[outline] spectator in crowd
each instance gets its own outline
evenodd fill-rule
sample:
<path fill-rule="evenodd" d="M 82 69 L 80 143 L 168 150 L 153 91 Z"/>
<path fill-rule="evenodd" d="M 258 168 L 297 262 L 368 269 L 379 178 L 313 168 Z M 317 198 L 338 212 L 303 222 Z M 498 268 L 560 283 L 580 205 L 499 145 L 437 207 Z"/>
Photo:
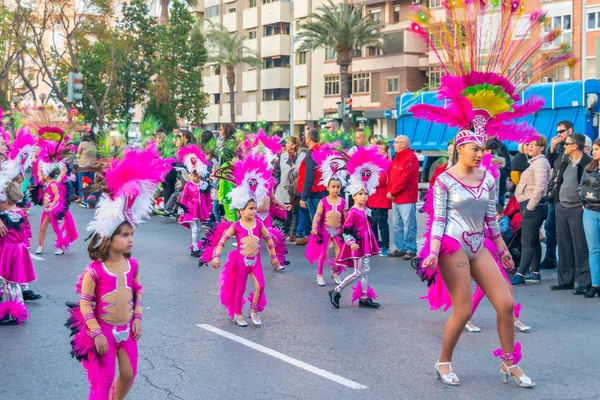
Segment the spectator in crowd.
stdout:
<path fill-rule="evenodd" d="M 81 141 L 77 150 L 77 165 L 81 168 L 89 168 L 94 166 L 97 160 L 97 152 L 96 145 L 91 140 L 91 138 L 86 132 L 81 135 Z M 94 172 L 90 171 L 77 173 L 77 185 L 79 198 L 75 201 L 87 205 L 86 197 L 84 194 L 82 181 L 85 176 L 93 182 L 94 180 Z"/>
<path fill-rule="evenodd" d="M 579 196 L 583 203 L 585 208 L 583 212 L 583 222 L 589 255 L 589 263 L 591 279 L 591 287 L 583 296 L 587 298 L 592 298 L 597 295 L 600 297 L 600 137 L 594 140 L 592 147 L 592 160 L 585 169 L 579 187 Z"/>
<path fill-rule="evenodd" d="M 592 146 L 592 141 L 590 137 L 586 136 L 585 137 L 584 153 L 590 156 L 591 156 Z"/>
<path fill-rule="evenodd" d="M 372 135 L 369 140 L 369 145 L 372 146 L 377 146 L 380 141 L 385 140 L 379 135 Z M 389 148 L 389 143 L 388 146 Z M 388 156 L 389 158 L 389 153 Z"/>
<path fill-rule="evenodd" d="M 511 227 L 511 222 L 509 217 L 504 215 L 504 208 L 501 204 L 496 204 L 496 219 L 498 223 L 504 241 L 507 242 L 512 238 L 513 234 Z"/>
<path fill-rule="evenodd" d="M 520 179 L 521 175 L 529 166 L 529 157 L 527 153 L 525 148 L 525 144 L 519 142 L 518 147 L 518 152 L 512 160 L 511 165 L 511 171 L 510 176 L 511 180 L 515 186 L 519 184 Z"/>
<path fill-rule="evenodd" d="M 405 260 L 410 260 L 416 256 L 416 235 L 417 231 L 416 212 L 416 204 L 418 200 L 419 161 L 410 147 L 409 138 L 403 135 L 395 137 L 394 146 L 395 154 L 389 174 L 389 181 L 387 197 L 392 201 L 392 227 L 395 250 L 389 253 L 389 257 L 401 257 Z"/>
<path fill-rule="evenodd" d="M 340 126 L 338 121 L 334 119 L 328 121 L 325 126 L 325 129 L 331 132 L 335 132 L 339 130 Z"/>
<path fill-rule="evenodd" d="M 295 167 L 291 170 L 290 189 L 290 196 L 292 200 L 297 200 L 298 220 L 296 231 L 295 244 L 301 246 L 307 244 L 312 222 L 309 217 L 309 214 L 307 209 L 300 207 L 300 190 L 298 186 L 300 167 L 309 150 L 304 140 L 300 144 L 300 146 L 296 160 Z M 294 192 L 294 186 L 296 190 Z"/>
<path fill-rule="evenodd" d="M 522 174 L 516 189 L 515 195 L 520 204 L 522 223 L 521 239 L 522 253 L 518 270 L 511 281 L 511 285 L 520 285 L 526 282 L 539 283 L 540 279 L 539 269 L 542 255 L 539 237 L 540 229 L 548 213 L 547 189 L 551 176 L 551 167 L 544 153 L 548 143 L 546 136 L 539 136 L 536 140 L 525 144 L 524 148 L 530 157 L 529 162 L 530 166 Z"/>
<path fill-rule="evenodd" d="M 217 142 L 216 146 L 218 159 L 220 165 L 221 161 L 222 156 L 221 151 L 226 145 L 229 142 L 235 140 L 234 136 L 236 129 L 234 125 L 230 123 L 222 124 L 219 130 L 219 135 L 217 138 Z"/>
<path fill-rule="evenodd" d="M 391 199 L 387 198 L 389 179 L 389 171 L 384 171 L 379 177 L 379 181 L 375 193 L 368 197 L 367 206 L 372 210 L 372 217 L 370 220 L 372 224 L 372 229 L 379 244 L 381 251 L 380 256 L 388 256 L 389 252 L 389 241 L 390 237 L 388 220 L 389 216 L 389 209 L 391 209 Z M 387 157 L 389 153 L 389 142 L 386 140 L 380 140 L 376 143 L 380 153 Z"/>
<path fill-rule="evenodd" d="M 298 138 L 292 136 L 287 139 L 284 150 L 281 154 L 279 160 L 279 166 L 281 179 L 279 184 L 276 189 L 275 195 L 281 202 L 287 205 L 292 205 L 292 210 L 287 212 L 287 218 L 284 225 L 284 233 L 289 236 L 290 240 L 295 239 L 294 229 L 297 227 L 298 211 L 298 206 L 294 207 L 291 203 L 291 197 L 288 190 L 290 185 L 290 171 L 294 168 L 298 152 L 299 142 Z"/>
<path fill-rule="evenodd" d="M 355 131 L 354 138 L 354 146 L 349 149 L 348 154 L 352 154 L 356 151 L 358 147 L 368 147 L 366 140 L 365 134 L 363 128 L 359 128 Z"/>
<path fill-rule="evenodd" d="M 541 265 L 540 269 L 553 269 L 557 267 L 557 256 L 556 252 L 557 244 L 556 226 L 555 203 L 553 200 L 555 196 L 557 176 L 561 166 L 564 154 L 564 144 L 565 140 L 569 134 L 573 133 L 573 124 L 569 121 L 565 120 L 558 123 L 557 128 L 557 135 L 551 139 L 550 149 L 547 155 L 548 160 L 552 168 L 552 175 L 548 190 L 548 195 L 550 199 L 548 206 L 548 215 L 545 222 L 544 227 L 546 235 L 546 253 Z"/>
<path fill-rule="evenodd" d="M 512 167 L 510 154 L 505 144 L 500 141 L 494 136 L 490 136 L 486 144 L 486 149 L 488 148 L 488 144 L 492 145 L 495 149 L 497 147 L 496 154 L 504 159 L 504 163 L 500 170 L 500 173 L 498 189 L 498 203 L 504 206 L 505 204 L 505 197 L 507 189 L 506 182 L 510 175 L 511 169 Z"/>
<path fill-rule="evenodd" d="M 300 207 L 308 209 L 310 221 L 313 220 L 320 200 L 328 194 L 326 188 L 319 183 L 321 179 L 321 173 L 312 155 L 315 152 L 320 150 L 319 139 L 319 131 L 314 128 L 310 128 L 306 135 L 306 143 L 309 149 L 300 166 L 298 184 L 298 189 L 301 194 Z"/>
<path fill-rule="evenodd" d="M 591 158 L 582 152 L 585 142 L 585 136 L 576 132 L 568 135 L 564 143 L 564 158 L 558 173 L 555 193 L 556 229 L 559 255 L 558 260 L 558 284 L 550 286 L 552 290 L 564 290 L 573 289 L 576 282 L 577 284 L 573 294 L 582 295 L 590 289 L 590 275 L 587 243 L 583 227 L 583 205 L 578 195 L 578 189 L 585 167 L 591 162 Z"/>

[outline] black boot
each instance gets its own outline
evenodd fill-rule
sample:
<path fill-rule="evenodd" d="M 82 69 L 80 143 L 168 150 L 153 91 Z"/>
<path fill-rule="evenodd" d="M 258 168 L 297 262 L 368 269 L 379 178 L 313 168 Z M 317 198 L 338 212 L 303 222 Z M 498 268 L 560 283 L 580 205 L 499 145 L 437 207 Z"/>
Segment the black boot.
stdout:
<path fill-rule="evenodd" d="M 191 256 L 194 257 L 199 258 L 201 254 L 199 250 L 194 250 L 192 251 L 191 252 Z"/>
<path fill-rule="evenodd" d="M 586 298 L 592 298 L 597 295 L 600 297 L 600 287 L 596 286 L 591 286 L 590 289 L 585 292 L 583 296 Z"/>
<path fill-rule="evenodd" d="M 78 303 L 69 301 L 65 302 L 65 305 L 69 308 L 74 308 L 78 306 Z"/>
<path fill-rule="evenodd" d="M 359 303 L 359 307 L 372 308 L 379 308 L 380 306 L 380 304 L 375 302 L 370 298 L 368 298 L 364 300 L 361 299 Z"/>
<path fill-rule="evenodd" d="M 0 320 L 0 325 L 17 325 L 17 320 L 11 316 L 10 315 L 6 315 L 3 319 Z"/>
<path fill-rule="evenodd" d="M 340 306 L 339 301 L 341 297 L 341 294 L 335 291 L 335 289 L 331 289 L 330 291 L 329 289 L 329 295 L 331 303 L 336 309 L 339 309 Z"/>
<path fill-rule="evenodd" d="M 42 298 L 42 295 L 36 293 L 32 290 L 28 289 L 22 291 L 24 301 L 34 301 L 38 300 Z"/>

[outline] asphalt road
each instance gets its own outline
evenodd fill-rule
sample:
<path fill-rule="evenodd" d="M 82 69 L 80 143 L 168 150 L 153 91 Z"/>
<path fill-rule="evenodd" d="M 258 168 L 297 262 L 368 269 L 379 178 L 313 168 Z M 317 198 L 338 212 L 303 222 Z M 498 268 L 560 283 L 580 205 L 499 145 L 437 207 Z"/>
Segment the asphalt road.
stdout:
<path fill-rule="evenodd" d="M 262 315 L 263 327 L 240 328 L 233 325 L 219 303 L 216 270 L 197 267 L 197 260 L 190 257 L 188 251 L 188 232 L 170 219 L 156 217 L 136 230 L 134 252 L 141 264 L 142 282 L 145 286 L 143 336 L 140 342 L 139 375 L 128 398 L 133 399 L 375 399 L 600 399 L 600 299 L 584 299 L 569 292 L 550 292 L 547 285 L 554 283 L 555 273 L 542 271 L 542 284 L 515 288 L 516 299 L 523 304 L 522 320 L 533 327 L 531 333 L 516 333 L 524 348 L 523 368 L 538 384 L 534 390 L 519 389 L 513 384 L 503 385 L 493 350 L 498 347 L 494 314 L 489 302 L 483 300 L 474 320 L 484 330 L 478 334 L 465 332 L 456 350 L 454 364 L 462 383 L 454 389 L 435 381 L 433 365 L 439 350 L 443 327 L 448 315 L 441 312 L 430 312 L 424 300 L 418 299 L 426 290 L 407 261 L 377 257 L 372 262 L 371 284 L 382 306 L 377 311 L 350 306 L 350 292 L 342 294 L 342 308 L 336 310 L 329 304 L 327 292 L 332 286 L 318 287 L 315 282 L 316 268 L 308 264 L 303 255 L 304 249 L 291 244 L 289 256 L 292 263 L 285 273 L 274 273 L 264 259 L 268 306 Z M 55 238 L 50 229 L 43 260 L 33 260 L 39 277 L 32 287 L 45 297 L 29 307 L 31 319 L 22 325 L 0 327 L 0 399 L 84 399 L 87 393 L 87 381 L 80 363 L 70 357 L 68 331 L 63 325 L 67 317 L 64 301 L 75 300 L 74 283 L 89 261 L 84 243 L 81 238 L 65 256 L 53 256 L 50 246 Z M 72 207 L 82 237 L 86 238 L 85 226 L 94 211 Z M 31 218 L 36 237 L 40 210 L 34 207 Z"/>

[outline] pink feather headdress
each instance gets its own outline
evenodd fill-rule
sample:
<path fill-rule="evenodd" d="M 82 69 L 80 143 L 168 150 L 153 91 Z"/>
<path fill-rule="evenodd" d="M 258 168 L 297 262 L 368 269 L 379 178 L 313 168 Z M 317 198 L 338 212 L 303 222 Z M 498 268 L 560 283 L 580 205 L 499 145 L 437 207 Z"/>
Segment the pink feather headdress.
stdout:
<path fill-rule="evenodd" d="M 206 156 L 198 146 L 191 144 L 184 147 L 180 148 L 178 154 L 180 162 L 185 166 L 189 173 L 196 172 L 200 177 L 204 177 L 207 173 L 209 164 L 206 159 Z"/>
<path fill-rule="evenodd" d="M 131 149 L 124 152 L 122 159 L 112 159 L 105 172 L 105 181 L 106 189 L 96 208 L 94 219 L 88 225 L 87 230 L 99 236 L 96 246 L 100 244 L 102 238 L 111 237 L 117 228 L 124 222 L 128 222 L 134 227 L 148 219 L 154 203 L 153 193 L 157 185 L 162 181 L 171 168 L 172 159 L 163 159 L 160 155 L 155 146 L 148 146 L 145 150 Z"/>
<path fill-rule="evenodd" d="M 313 159 L 319 166 L 319 170 L 323 173 L 319 184 L 327 187 L 331 179 L 339 179 L 343 188 L 348 184 L 348 172 L 346 169 L 346 160 L 340 152 L 336 148 L 339 142 L 323 145 L 319 151 L 313 153 Z"/>
<path fill-rule="evenodd" d="M 8 172 L 9 176 L 13 179 L 20 174 L 25 176 L 27 171 L 33 165 L 33 156 L 36 150 L 36 141 L 28 128 L 21 128 L 17 134 L 16 138 L 13 143 L 10 151 L 8 155 L 9 160 L 5 168 Z"/>
<path fill-rule="evenodd" d="M 246 153 L 250 152 L 255 154 L 260 153 L 264 154 L 267 158 L 269 170 L 274 168 L 273 162 L 277 160 L 277 155 L 282 151 L 281 138 L 275 135 L 270 138 L 261 127 L 259 129 L 257 134 L 249 134 L 244 144 L 244 148 L 246 149 Z"/>
<path fill-rule="evenodd" d="M 65 165 L 64 159 L 75 152 L 76 150 L 74 145 L 68 143 L 71 137 L 63 135 L 60 141 L 47 140 L 43 139 L 38 139 L 36 146 L 40 149 L 33 164 L 33 170 L 37 180 L 41 182 L 54 171 L 59 171 L 63 169 Z"/>
<path fill-rule="evenodd" d="M 544 103 L 543 99 L 533 96 L 525 102 L 519 94 L 527 87 L 561 67 L 573 67 L 577 61 L 569 45 L 565 42 L 547 51 L 543 48 L 561 36 L 561 29 L 550 30 L 547 34 L 540 35 L 551 21 L 545 12 L 537 11 L 526 14 L 525 0 L 495 1 L 482 0 L 468 1 L 443 0 L 442 5 L 445 9 L 445 20 L 437 21 L 429 9 L 419 5 L 413 6 L 410 17 L 412 21 L 411 30 L 420 38 L 424 39 L 439 60 L 444 73 L 438 92 L 438 99 L 446 101 L 446 107 L 423 104 L 412 106 L 409 110 L 416 117 L 458 128 L 472 130 L 478 135 L 497 136 L 499 140 L 526 142 L 534 139 L 537 133 L 531 125 L 512 122 L 540 110 Z"/>
<path fill-rule="evenodd" d="M 347 170 L 349 174 L 349 183 L 348 188 L 352 196 L 361 190 L 365 190 L 370 195 L 374 193 L 379 181 L 379 175 L 388 169 L 391 162 L 374 147 L 367 149 L 363 147 L 358 147 L 356 151 L 349 157 L 347 164 Z"/>
<path fill-rule="evenodd" d="M 231 204 L 233 208 L 240 210 L 244 209 L 249 201 L 253 200 L 259 205 L 265 197 L 269 196 L 273 184 L 271 173 L 268 167 L 268 161 L 264 156 L 259 154 L 249 153 L 243 159 L 236 162 L 233 167 L 233 181 L 236 186 L 227 196 L 231 199 Z"/>

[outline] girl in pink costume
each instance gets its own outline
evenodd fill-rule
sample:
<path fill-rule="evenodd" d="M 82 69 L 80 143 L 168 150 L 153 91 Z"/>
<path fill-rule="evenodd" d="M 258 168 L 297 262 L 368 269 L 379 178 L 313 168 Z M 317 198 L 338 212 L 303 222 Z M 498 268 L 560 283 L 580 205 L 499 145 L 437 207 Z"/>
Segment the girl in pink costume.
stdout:
<path fill-rule="evenodd" d="M 322 178 L 319 184 L 327 187 L 329 195 L 320 201 L 312 223 L 311 234 L 309 238 L 306 250 L 306 257 L 310 263 L 317 262 L 317 276 L 316 281 L 319 286 L 325 286 L 323 275 L 323 268 L 328 256 L 329 246 L 333 244 L 336 259 L 339 255 L 342 245 L 342 228 L 347 210 L 346 200 L 339 196 L 342 188 L 347 184 L 347 172 L 344 168 L 346 163 L 339 153 L 326 144 L 320 151 L 312 155 L 322 173 Z M 340 274 L 345 268 L 330 261 L 333 268 L 330 276 L 338 286 L 341 282 Z"/>
<path fill-rule="evenodd" d="M 178 222 L 190 230 L 191 234 L 191 255 L 195 257 L 200 257 L 200 235 L 203 221 L 209 220 L 209 215 L 203 202 L 207 202 L 203 193 L 203 186 L 208 184 L 201 179 L 207 174 L 208 168 L 208 163 L 200 148 L 194 145 L 189 145 L 180 149 L 179 154 L 180 162 L 183 163 L 190 174 L 190 181 L 185 184 L 179 203 L 180 209 L 180 216 Z"/>
<path fill-rule="evenodd" d="M 235 187 L 229 195 L 232 206 L 240 212 L 241 219 L 234 223 L 222 222 L 208 232 L 204 244 L 204 248 L 201 258 L 201 264 L 209 264 L 216 269 L 220 264 L 220 258 L 226 243 L 231 237 L 236 236 L 237 248 L 230 252 L 221 275 L 221 302 L 237 326 L 246 327 L 247 323 L 242 314 L 243 305 L 245 301 L 243 297 L 246 287 L 248 275 L 252 276 L 256 288 L 248 297 L 250 304 L 250 317 L 254 325 L 262 325 L 257 313 L 263 312 L 266 302 L 264 280 L 260 255 L 260 238 L 266 241 L 271 260 L 271 265 L 275 271 L 283 268 L 281 264 L 285 262 L 285 247 L 283 243 L 283 234 L 274 228 L 268 229 L 257 216 L 257 203 L 261 201 L 263 197 L 268 195 L 268 182 L 270 178 L 270 172 L 261 168 L 265 161 L 258 159 L 256 155 L 248 154 L 245 159 L 237 162 L 234 166 Z M 276 241 L 273 236 L 278 236 Z"/>
<path fill-rule="evenodd" d="M 29 318 L 24 302 L 22 291 L 20 285 L 26 285 L 36 280 L 36 276 L 26 243 L 27 239 L 28 221 L 24 211 L 15 206 L 23 197 L 19 186 L 13 182 L 6 172 L 1 172 L 0 177 L 0 219 L 8 230 L 7 234 L 0 236 L 0 281 L 2 292 L 0 307 L 0 323 L 20 323 Z"/>
<path fill-rule="evenodd" d="M 123 160 L 112 160 L 106 172 L 105 178 L 106 190 L 95 211 L 95 218 L 87 227 L 92 233 L 88 250 L 92 263 L 87 266 L 77 285 L 77 292 L 81 295 L 79 306 L 69 310 L 71 315 L 67 325 L 72 331 L 72 355 L 82 362 L 87 371 L 90 388 L 89 399 L 95 400 L 124 399 L 131 388 L 137 373 L 138 357 L 138 341 L 142 334 L 142 287 L 140 281 L 139 264 L 132 254 L 134 227 L 148 217 L 153 199 L 152 194 L 158 183 L 162 181 L 171 167 L 172 160 L 161 159 L 156 149 L 152 147 L 143 151 L 131 150 L 124 154 Z M 115 385 L 115 364 L 118 359 L 119 377 Z"/>
<path fill-rule="evenodd" d="M 370 262 L 369 258 L 381 253 L 368 220 L 368 211 L 366 205 L 369 194 L 374 192 L 379 180 L 379 175 L 389 168 L 389 161 L 374 148 L 368 149 L 360 147 L 348 159 L 347 168 L 350 178 L 348 189 L 355 203 L 353 207 L 347 212 L 343 226 L 343 231 L 342 235 L 344 242 L 335 263 L 342 266 L 350 266 L 354 267 L 354 272 L 348 276 L 335 288 L 329 291 L 329 297 L 332 304 L 335 308 L 339 308 L 342 290 L 356 281 L 360 280 L 353 289 L 352 303 L 359 299 L 359 307 L 377 308 L 381 305 L 373 301 L 377 296 L 369 285 Z"/>

